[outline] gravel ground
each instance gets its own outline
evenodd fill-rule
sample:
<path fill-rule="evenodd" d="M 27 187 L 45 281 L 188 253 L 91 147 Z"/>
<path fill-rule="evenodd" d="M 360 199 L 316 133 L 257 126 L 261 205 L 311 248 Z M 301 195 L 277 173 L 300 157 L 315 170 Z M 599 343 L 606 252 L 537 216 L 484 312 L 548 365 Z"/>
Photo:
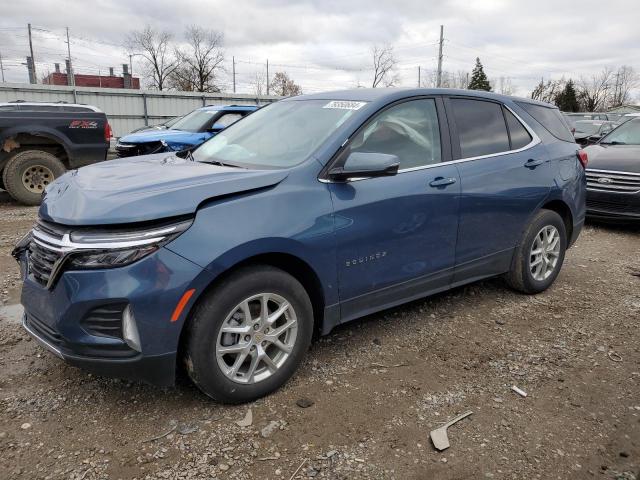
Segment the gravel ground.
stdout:
<path fill-rule="evenodd" d="M 338 329 L 313 344 L 306 361 L 293 380 L 275 394 L 248 405 L 231 407 L 214 404 L 183 379 L 176 388 L 161 389 L 141 384 L 96 377 L 64 364 L 30 340 L 4 307 L 0 319 L 0 478 L 128 479 L 177 478 L 281 479 L 302 478 L 362 479 L 595 478 L 640 480 L 640 230 L 589 225 L 567 256 L 562 272 L 552 289 L 538 296 L 524 296 L 508 290 L 500 280 L 485 281 L 371 316 Z M 0 191 L 0 301 L 7 306 L 18 302 L 20 285 L 17 267 L 9 255 L 13 242 L 29 229 L 37 210 L 16 206 Z M 433 450 L 428 432 L 453 416 L 469 410 L 474 414 L 449 429 L 451 448 L 441 453 Z M 252 422 L 247 427 L 236 424 L 251 410 Z M 514 384 L 528 393 L 526 399 L 510 390 Z"/>

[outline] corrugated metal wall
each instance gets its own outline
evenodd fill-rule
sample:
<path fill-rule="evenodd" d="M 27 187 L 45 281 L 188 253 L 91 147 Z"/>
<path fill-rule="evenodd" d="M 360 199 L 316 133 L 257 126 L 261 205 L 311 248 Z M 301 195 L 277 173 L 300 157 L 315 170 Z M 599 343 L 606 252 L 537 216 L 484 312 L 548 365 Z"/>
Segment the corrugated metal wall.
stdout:
<path fill-rule="evenodd" d="M 17 100 L 47 102 L 61 102 L 89 104 L 97 107 L 106 112 L 115 137 L 124 135 L 136 128 L 146 125 L 158 124 L 172 117 L 183 115 L 204 105 L 252 105 L 269 103 L 280 99 L 275 96 L 264 96 L 258 97 L 242 94 L 174 92 L 77 87 L 42 85 L 32 85 L 0 83 L 0 102 L 8 102 Z"/>

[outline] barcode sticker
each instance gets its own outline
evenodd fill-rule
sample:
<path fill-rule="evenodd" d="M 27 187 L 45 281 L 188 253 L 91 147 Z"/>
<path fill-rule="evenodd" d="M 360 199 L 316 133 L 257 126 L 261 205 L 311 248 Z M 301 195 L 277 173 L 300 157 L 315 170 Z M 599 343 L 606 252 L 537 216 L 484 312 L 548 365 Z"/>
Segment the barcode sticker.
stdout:
<path fill-rule="evenodd" d="M 323 108 L 339 109 L 352 110 L 357 110 L 363 107 L 367 102 L 347 101 L 330 101 L 329 103 L 323 106 Z"/>

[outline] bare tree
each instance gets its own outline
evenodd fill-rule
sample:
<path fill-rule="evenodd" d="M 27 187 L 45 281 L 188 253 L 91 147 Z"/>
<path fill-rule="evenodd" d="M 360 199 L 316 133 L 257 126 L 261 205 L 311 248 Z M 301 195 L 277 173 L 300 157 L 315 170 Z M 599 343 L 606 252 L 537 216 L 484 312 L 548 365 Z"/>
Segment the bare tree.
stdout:
<path fill-rule="evenodd" d="M 166 89 L 167 80 L 176 67 L 177 63 L 175 56 L 173 56 L 171 46 L 172 36 L 169 32 L 154 30 L 151 26 L 147 25 L 143 30 L 130 32 L 125 41 L 125 47 L 131 52 L 135 52 L 141 54 L 145 60 L 145 65 L 143 69 L 144 75 L 148 80 L 151 87 L 160 90 Z"/>
<path fill-rule="evenodd" d="M 297 84 L 288 76 L 286 72 L 276 72 L 273 79 L 270 84 L 271 90 L 274 95 L 285 96 L 293 96 L 302 94 L 302 88 Z"/>
<path fill-rule="evenodd" d="M 492 82 L 493 85 L 498 85 L 497 92 L 504 95 L 513 95 L 515 91 L 510 77 L 506 77 L 502 76 L 496 81 Z"/>
<path fill-rule="evenodd" d="M 222 48 L 223 40 L 223 34 L 211 30 L 207 30 L 197 26 L 188 26 L 185 33 L 186 48 L 176 48 L 175 54 L 179 61 L 179 67 L 174 70 L 171 76 L 171 83 L 175 88 L 185 91 L 210 92 L 217 92 L 221 91 L 218 81 L 218 74 L 223 68 L 224 53 Z"/>
<path fill-rule="evenodd" d="M 258 97 L 264 95 L 266 92 L 266 82 L 267 78 L 265 72 L 261 70 L 257 70 L 255 73 L 255 76 L 251 83 L 251 86 L 253 90 L 254 95 Z"/>
<path fill-rule="evenodd" d="M 631 100 L 631 91 L 640 85 L 640 79 L 638 75 L 631 66 L 623 65 L 618 70 L 613 76 L 615 79 L 614 88 L 614 92 L 611 98 L 611 102 L 610 107 L 617 107 L 629 103 Z"/>
<path fill-rule="evenodd" d="M 533 90 L 530 96 L 533 99 L 549 103 L 554 103 L 557 96 L 564 88 L 565 81 L 564 78 L 560 80 L 549 80 L 545 83 L 543 79 L 539 82 Z"/>
<path fill-rule="evenodd" d="M 372 48 L 373 67 L 374 75 L 372 85 L 373 89 L 381 86 L 388 87 L 392 86 L 398 82 L 398 76 L 393 72 L 397 63 L 393 53 L 393 47 L 389 45 L 382 46 L 374 45 Z"/>
<path fill-rule="evenodd" d="M 583 110 L 591 112 L 602 110 L 608 107 L 611 95 L 613 72 L 611 68 L 606 67 L 599 73 L 587 78 L 582 77 L 579 83 L 579 99 Z"/>

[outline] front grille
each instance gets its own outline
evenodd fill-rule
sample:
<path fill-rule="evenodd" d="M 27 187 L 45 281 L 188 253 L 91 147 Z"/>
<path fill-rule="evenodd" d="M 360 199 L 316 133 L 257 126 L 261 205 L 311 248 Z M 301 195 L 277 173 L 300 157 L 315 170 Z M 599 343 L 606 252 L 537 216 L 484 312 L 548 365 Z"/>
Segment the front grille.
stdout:
<path fill-rule="evenodd" d="M 633 213 L 640 214 L 640 209 L 632 206 L 624 202 L 607 201 L 599 200 L 593 200 L 587 199 L 586 205 L 588 210 L 606 211 L 610 212 L 621 213 Z"/>
<path fill-rule="evenodd" d="M 603 170 L 587 169 L 586 172 L 587 184 L 587 188 L 591 190 L 615 193 L 636 193 L 640 192 L 640 174 L 636 173 L 629 173 Z"/>
<path fill-rule="evenodd" d="M 64 237 L 68 232 L 67 228 L 47 222 L 39 221 L 34 228 L 28 248 L 27 256 L 28 260 L 28 273 L 31 278 L 43 286 L 50 286 L 54 275 L 59 265 L 63 260 L 62 258 L 63 254 L 59 247 Z"/>
<path fill-rule="evenodd" d="M 118 157 L 127 157 L 145 155 L 161 152 L 165 145 L 160 141 L 154 141 L 156 142 L 138 143 L 117 143 L 115 149 Z"/>
<path fill-rule="evenodd" d="M 93 309 L 82 319 L 81 324 L 86 331 L 93 335 L 122 339 L 122 318 L 123 312 L 126 307 L 127 303 L 119 303 L 98 307 Z"/>

